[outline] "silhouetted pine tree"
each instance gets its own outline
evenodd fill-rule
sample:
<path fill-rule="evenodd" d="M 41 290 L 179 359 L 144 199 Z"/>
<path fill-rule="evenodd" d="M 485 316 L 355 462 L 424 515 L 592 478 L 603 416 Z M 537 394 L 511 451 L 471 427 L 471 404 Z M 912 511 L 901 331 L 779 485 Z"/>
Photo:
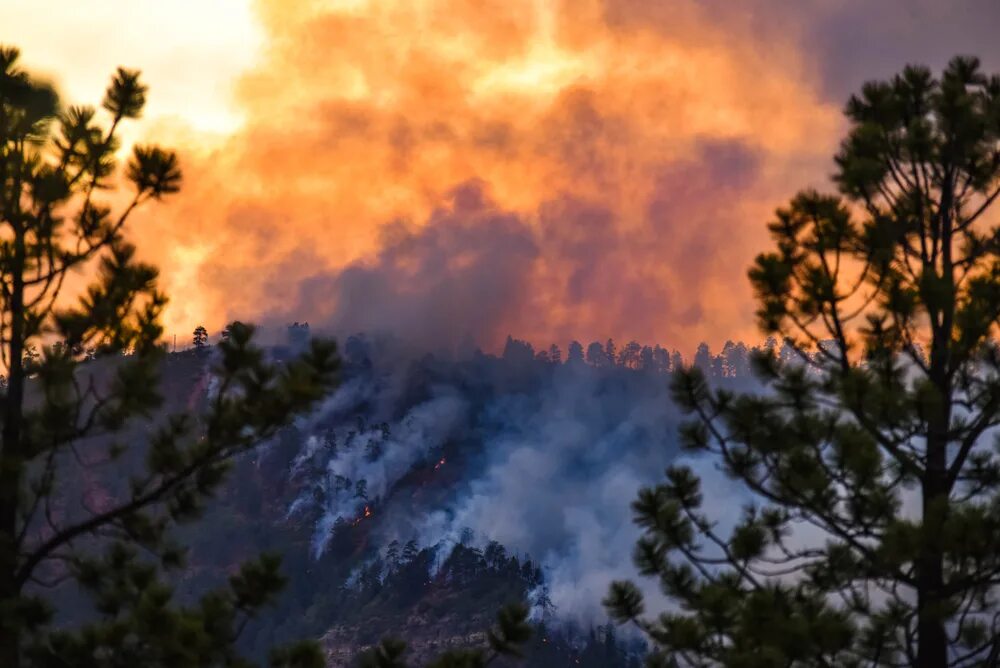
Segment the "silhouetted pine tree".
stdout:
<path fill-rule="evenodd" d="M 924 67 L 909 67 L 890 81 L 869 83 L 845 107 L 851 128 L 836 158 L 839 196 L 803 191 L 769 225 L 777 249 L 759 256 L 749 274 L 760 303 L 759 321 L 764 333 L 787 337 L 790 362 L 758 354 L 755 367 L 769 391 L 762 395 L 735 395 L 709 388 L 702 369 L 694 368 L 675 378 L 675 399 L 695 418 L 681 434 L 688 448 L 714 453 L 730 476 L 743 483 L 753 498 L 728 534 L 709 515 L 697 476 L 687 466 L 670 468 L 665 483 L 641 491 L 633 509 L 645 533 L 635 551 L 642 573 L 655 576 L 679 607 L 658 617 L 645 617 L 642 597 L 632 583 L 615 583 L 605 603 L 619 619 L 636 621 L 659 647 L 663 665 L 734 666 L 994 666 L 1000 661 L 1000 613 L 995 590 L 1000 581 L 1000 457 L 984 436 L 1000 423 L 1000 353 L 995 338 L 1000 306 L 1000 229 L 986 218 L 1000 192 L 1000 77 L 983 75 L 975 58 L 955 58 L 938 80 Z"/>
<path fill-rule="evenodd" d="M 146 91 L 137 72 L 118 69 L 103 100 L 102 111 L 76 106 L 60 109 L 55 91 L 18 69 L 18 50 L 0 47 L 0 329 L 0 350 L 10 375 L 0 395 L 0 666 L 192 666 L 241 665 L 233 646 L 244 623 L 273 598 L 282 583 L 276 558 L 267 558 L 245 565 L 223 588 L 186 607 L 176 604 L 162 574 L 183 564 L 183 550 L 169 538 L 175 524 L 196 519 L 206 498 L 219 486 L 232 459 L 251 448 L 319 400 L 333 385 L 338 362 L 333 344 L 318 342 L 301 358 L 277 369 L 251 343 L 252 327 L 233 325 L 217 352 L 218 389 L 204 412 L 170 415 L 149 424 L 140 440 L 126 428 L 155 414 L 162 405 L 156 373 L 163 354 L 159 317 L 166 300 L 157 287 L 157 270 L 135 260 L 135 249 L 124 241 L 123 229 L 133 210 L 177 191 L 182 178 L 173 152 L 137 145 L 123 174 L 129 195 L 117 213 L 107 202 L 118 180 L 115 159 L 120 122 L 141 115 Z M 62 490 L 74 480 L 116 463 L 132 474 L 121 488 L 94 508 Z M 80 627 L 54 625 L 49 589 L 68 579 L 93 600 L 95 614 Z M 274 654 L 274 666 L 322 666 L 316 646 L 302 645 Z M 59 298 L 71 271 L 94 280 L 78 299 Z"/>

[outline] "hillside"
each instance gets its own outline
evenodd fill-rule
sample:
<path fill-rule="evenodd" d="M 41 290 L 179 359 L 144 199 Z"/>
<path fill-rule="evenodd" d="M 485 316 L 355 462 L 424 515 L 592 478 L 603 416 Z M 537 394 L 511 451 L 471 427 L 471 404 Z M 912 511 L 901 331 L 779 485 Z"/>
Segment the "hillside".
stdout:
<path fill-rule="evenodd" d="M 513 341 L 501 358 L 476 353 L 459 360 L 398 356 L 391 345 L 354 337 L 348 342 L 341 386 L 312 416 L 283 431 L 276 439 L 235 463 L 228 482 L 198 523 L 183 528 L 181 538 L 189 550 L 188 566 L 177 576 L 178 596 L 190 597 L 222 582 L 242 560 L 264 551 L 280 553 L 289 582 L 275 609 L 248 627 L 242 640 L 247 653 L 260 657 L 275 643 L 303 637 L 320 638 L 333 666 L 348 666 L 356 654 L 388 634 L 407 639 L 417 661 L 445 647 L 479 644 L 498 607 L 512 600 L 530 600 L 540 630 L 526 664 L 626 666 L 641 652 L 642 644 L 615 639 L 598 604 L 610 578 L 633 573 L 629 558 L 634 537 L 628 505 L 639 485 L 654 478 L 671 457 L 677 418 L 667 396 L 668 370 L 560 360 L 534 354 L 528 345 Z M 161 378 L 169 411 L 199 411 L 212 392 L 212 351 L 169 354 Z M 82 477 L 66 498 L 81 494 L 95 503 L 116 493 L 126 476 L 121 468 Z M 141 443 L 144 426 L 136 425 L 128 435 Z M 290 353 L 278 347 L 271 352 L 279 359 Z"/>

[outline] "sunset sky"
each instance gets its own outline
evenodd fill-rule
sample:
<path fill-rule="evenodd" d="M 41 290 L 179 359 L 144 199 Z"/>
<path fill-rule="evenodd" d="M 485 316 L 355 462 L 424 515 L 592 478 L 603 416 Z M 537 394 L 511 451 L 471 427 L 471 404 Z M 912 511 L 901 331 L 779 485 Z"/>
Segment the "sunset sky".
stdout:
<path fill-rule="evenodd" d="M 141 251 L 160 265 L 171 302 L 167 328 L 184 336 L 200 323 L 215 331 L 233 317 L 273 323 L 304 319 L 340 332 L 390 327 L 429 345 L 458 343 L 466 337 L 493 348 L 509 333 L 542 344 L 612 337 L 669 345 L 689 354 L 701 339 L 717 347 L 728 338 L 756 338 L 745 268 L 767 242 L 764 226 L 772 210 L 804 186 L 824 187 L 843 126 L 839 109 L 866 78 L 890 76 L 908 61 L 939 67 L 957 52 L 981 56 L 988 71 L 1000 71 L 1000 4 L 990 0 L 942 3 L 925 0 L 745 0 L 234 0 L 0 0 L 0 42 L 21 46 L 25 66 L 56 81 L 68 102 L 98 103 L 108 76 L 118 64 L 142 69 L 151 91 L 146 115 L 128 137 L 175 147 L 182 155 L 186 186 L 180 196 L 141 215 L 132 229 Z"/>

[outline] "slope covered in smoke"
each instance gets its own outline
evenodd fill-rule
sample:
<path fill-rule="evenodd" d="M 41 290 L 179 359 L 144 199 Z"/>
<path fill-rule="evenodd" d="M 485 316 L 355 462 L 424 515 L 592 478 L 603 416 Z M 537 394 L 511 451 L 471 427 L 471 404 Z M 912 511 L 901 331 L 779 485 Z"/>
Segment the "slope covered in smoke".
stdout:
<path fill-rule="evenodd" d="M 273 610 L 246 628 L 245 649 L 258 658 L 273 644 L 303 637 L 323 638 L 331 656 L 347 656 L 385 633 L 411 637 L 428 653 L 441 643 L 473 641 L 502 602 L 528 598 L 537 623 L 546 625 L 552 641 L 535 647 L 539 657 L 558 656 L 568 667 L 581 657 L 611 652 L 626 663 L 631 654 L 599 642 L 587 632 L 607 621 L 599 603 L 611 579 L 635 575 L 630 556 L 636 536 L 629 507 L 639 487 L 658 480 L 665 465 L 679 456 L 674 443 L 679 417 L 669 398 L 670 373 L 681 357 L 662 348 L 609 342 L 539 350 L 510 338 L 501 357 L 473 351 L 453 358 L 414 355 L 393 341 L 348 338 L 340 388 L 310 416 L 285 430 L 258 450 L 236 461 L 230 478 L 201 521 L 181 528 L 181 538 L 190 551 L 187 567 L 177 573 L 178 596 L 186 600 L 219 585 L 243 561 L 264 551 L 280 553 L 290 583 Z M 198 411 L 212 396 L 214 352 L 205 349 L 171 354 L 163 368 L 163 387 L 171 411 Z M 146 427 L 137 425 L 133 435 L 139 449 L 114 467 L 99 469 L 66 489 L 65 507 L 84 497 L 92 507 L 117 494 L 141 456 Z M 731 344 L 717 357 L 701 349 L 694 359 L 727 383 L 744 383 L 746 346 Z M 90 607 L 75 592 L 65 591 L 67 624 L 85 620 Z M 695 460 L 709 478 L 718 503 L 737 505 L 710 468 Z M 297 326 L 292 346 L 300 344 L 305 327 Z M 289 349 L 276 348 L 270 354 L 282 359 Z"/>
<path fill-rule="evenodd" d="M 546 587 L 531 596 L 546 598 L 548 609 L 535 612 L 584 625 L 604 621 L 600 601 L 611 579 L 635 575 L 630 556 L 637 533 L 631 522 L 630 504 L 640 486 L 657 481 L 667 463 L 679 456 L 674 441 L 680 417 L 669 399 L 669 372 L 680 356 L 631 343 L 616 354 L 613 345 L 590 344 L 586 358 L 580 345 L 572 345 L 565 363 L 557 347 L 537 353 L 526 343 L 510 339 L 501 357 L 474 352 L 461 359 L 399 357 L 393 344 L 354 336 L 346 342 L 347 360 L 342 386 L 316 413 L 263 455 L 256 465 L 272 477 L 284 470 L 282 495 L 288 502 L 284 521 L 309 533 L 309 559 L 317 564 L 352 563 L 333 568 L 353 580 L 387 545 L 411 543 L 434 554 L 433 570 L 460 544 L 483 550 L 493 540 L 515 554 L 528 555 L 541 567 Z M 745 383 L 735 362 L 746 357 L 745 346 L 729 346 L 729 357 L 706 358 L 726 376 L 720 382 Z"/>
<path fill-rule="evenodd" d="M 676 453 L 672 443 L 677 420 L 663 375 L 618 368 L 596 368 L 583 363 L 554 364 L 533 358 L 476 356 L 462 362 L 443 362 L 429 358 L 396 369 L 357 359 L 344 385 L 318 413 L 291 470 L 302 491 L 291 507 L 291 515 L 312 520 L 314 556 L 336 548 L 338 526 L 373 522 L 372 539 L 379 544 L 416 539 L 421 547 L 458 542 L 462 531 L 470 530 L 477 545 L 493 539 L 516 551 L 533 555 L 549 575 L 552 603 L 564 614 L 593 620 L 606 582 L 631 573 L 627 558 L 636 534 L 630 523 L 629 503 L 640 485 L 653 481 Z"/>

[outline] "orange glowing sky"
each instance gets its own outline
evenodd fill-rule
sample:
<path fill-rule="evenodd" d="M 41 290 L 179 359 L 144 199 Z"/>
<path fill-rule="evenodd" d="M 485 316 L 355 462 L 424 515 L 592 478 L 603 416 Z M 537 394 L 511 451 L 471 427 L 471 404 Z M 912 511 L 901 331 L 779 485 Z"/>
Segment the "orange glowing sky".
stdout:
<path fill-rule="evenodd" d="M 394 328 L 423 342 L 456 343 L 467 335 L 492 348 L 509 333 L 540 343 L 612 337 L 662 343 L 689 353 L 701 339 L 717 346 L 727 338 L 755 338 L 745 268 L 766 242 L 765 225 L 771 210 L 803 187 L 824 185 L 843 125 L 838 109 L 866 77 L 886 76 L 912 60 L 938 66 L 955 52 L 975 52 L 996 70 L 1000 54 L 992 35 L 1000 12 L 987 1 L 886 0 L 873 10 L 860 0 L 750 0 L 737 4 L 714 0 L 187 0 L 164 3 L 142 0 L 0 0 L 0 41 L 21 46 L 26 65 L 55 79 L 72 102 L 97 102 L 108 74 L 119 64 L 143 69 L 151 90 L 146 117 L 130 136 L 176 147 L 182 152 L 186 181 L 182 195 L 138 218 L 133 232 L 143 252 L 162 267 L 165 286 L 173 297 L 167 327 L 184 335 L 200 322 L 216 332 L 228 319 L 307 320 L 339 330 Z"/>

